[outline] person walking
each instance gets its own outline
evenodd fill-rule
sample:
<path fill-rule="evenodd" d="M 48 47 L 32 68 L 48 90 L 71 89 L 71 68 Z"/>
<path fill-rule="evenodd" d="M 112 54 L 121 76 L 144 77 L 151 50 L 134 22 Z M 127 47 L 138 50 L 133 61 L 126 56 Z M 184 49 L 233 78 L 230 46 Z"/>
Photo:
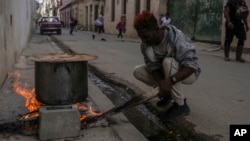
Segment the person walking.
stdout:
<path fill-rule="evenodd" d="M 169 24 L 171 24 L 170 12 L 169 14 L 168 11 L 165 15 L 165 16 L 162 17 L 160 23 L 160 25 L 161 27 L 166 26 Z"/>
<path fill-rule="evenodd" d="M 123 33 L 127 32 L 126 31 L 126 21 L 125 16 L 122 16 L 120 22 L 118 22 L 118 25 L 117 23 L 116 28 L 118 31 L 119 32 L 117 36 L 119 40 L 119 38 L 123 39 L 121 40 L 124 41 L 123 38 L 122 32 Z"/>
<path fill-rule="evenodd" d="M 146 10 L 141 13 L 135 17 L 134 22 L 134 27 L 136 30 L 138 35 L 141 39 L 141 50 L 144 60 L 145 64 L 139 65 L 135 67 L 133 73 L 135 78 L 141 81 L 150 86 L 154 87 L 158 87 L 160 91 L 160 101 L 157 102 L 157 106 L 162 107 L 171 104 L 172 99 L 174 101 L 171 106 L 159 119 L 164 122 L 172 120 L 185 115 L 189 114 L 190 110 L 187 104 L 186 99 L 181 88 L 183 84 L 191 84 L 195 82 L 198 78 L 201 72 L 199 65 L 195 47 L 191 44 L 189 39 L 178 29 L 172 25 L 168 25 L 163 29 L 158 26 L 157 19 L 151 12 Z"/>
<path fill-rule="evenodd" d="M 224 15 L 226 20 L 225 27 L 226 28 L 225 32 L 224 53 L 225 61 L 229 61 L 231 60 L 229 57 L 230 47 L 233 40 L 233 38 L 235 35 L 238 39 L 238 41 L 236 49 L 236 61 L 244 63 L 245 61 L 246 60 L 242 58 L 243 49 L 245 40 L 246 40 L 246 32 L 248 32 L 249 28 L 248 24 L 247 19 L 249 13 L 245 0 L 228 0 L 225 7 L 224 8 Z"/>
<path fill-rule="evenodd" d="M 75 17 L 74 19 L 74 31 L 77 32 L 77 29 L 78 21 Z"/>
<path fill-rule="evenodd" d="M 74 26 L 75 24 L 74 25 L 74 20 L 71 16 L 69 23 L 70 21 L 70 35 L 73 35 Z"/>
<path fill-rule="evenodd" d="M 92 38 L 95 39 L 96 35 L 101 34 L 101 41 L 106 41 L 106 39 L 104 37 L 105 30 L 104 29 L 104 19 L 102 11 L 100 15 L 97 19 L 96 19 L 94 23 L 97 27 L 97 32 L 93 34 L 92 33 Z"/>

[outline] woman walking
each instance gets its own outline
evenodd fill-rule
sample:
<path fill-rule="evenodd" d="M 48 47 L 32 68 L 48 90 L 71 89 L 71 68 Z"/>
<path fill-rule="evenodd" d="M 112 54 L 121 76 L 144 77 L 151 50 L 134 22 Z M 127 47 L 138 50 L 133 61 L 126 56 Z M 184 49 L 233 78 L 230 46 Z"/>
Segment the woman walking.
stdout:
<path fill-rule="evenodd" d="M 123 38 L 122 32 L 123 33 L 127 32 L 126 31 L 126 23 L 125 16 L 122 16 L 120 21 L 116 26 L 116 28 L 118 31 L 119 32 L 117 37 L 119 38 L 117 39 L 121 38 L 122 40 L 123 41 L 124 41 Z"/>

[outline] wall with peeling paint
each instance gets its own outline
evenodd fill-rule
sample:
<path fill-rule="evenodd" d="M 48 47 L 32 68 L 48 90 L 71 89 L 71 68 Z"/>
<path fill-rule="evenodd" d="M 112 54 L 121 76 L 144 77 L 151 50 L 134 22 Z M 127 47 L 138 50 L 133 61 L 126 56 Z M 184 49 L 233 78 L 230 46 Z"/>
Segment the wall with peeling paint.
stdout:
<path fill-rule="evenodd" d="M 196 40 L 199 41 L 220 42 L 221 34 L 222 14 L 223 4 L 221 0 L 212 0 L 214 1 L 208 0 L 177 0 L 179 1 L 173 0 L 169 0 L 169 5 L 168 5 L 171 15 L 172 19 L 172 23 L 180 29 L 191 38 Z"/>
<path fill-rule="evenodd" d="M 34 13 L 35 1 L 36 0 L 0 0 L 0 87 L 7 76 L 7 73 L 12 70 L 13 64 L 15 64 L 18 58 L 19 58 L 22 51 L 26 46 L 28 41 L 29 41 L 33 23 L 33 19 L 32 17 Z"/>

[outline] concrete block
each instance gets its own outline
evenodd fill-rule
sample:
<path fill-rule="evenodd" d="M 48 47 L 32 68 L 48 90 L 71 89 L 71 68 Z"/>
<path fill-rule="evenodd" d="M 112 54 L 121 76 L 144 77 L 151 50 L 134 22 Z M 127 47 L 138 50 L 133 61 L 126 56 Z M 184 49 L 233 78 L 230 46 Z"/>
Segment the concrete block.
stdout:
<path fill-rule="evenodd" d="M 72 137 L 76 137 L 80 135 L 80 114 L 77 105 L 65 105 L 61 106 L 44 106 L 39 109 L 40 114 L 39 125 L 39 130 L 38 132 L 40 141 L 41 140 L 45 140 L 58 139 Z"/>

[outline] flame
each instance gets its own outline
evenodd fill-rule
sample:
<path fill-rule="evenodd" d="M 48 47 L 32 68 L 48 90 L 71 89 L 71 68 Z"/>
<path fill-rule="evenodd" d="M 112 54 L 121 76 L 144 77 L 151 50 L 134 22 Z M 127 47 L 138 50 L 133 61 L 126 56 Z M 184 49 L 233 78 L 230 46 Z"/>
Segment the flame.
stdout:
<path fill-rule="evenodd" d="M 29 85 L 25 82 L 26 83 L 21 84 L 20 79 L 21 74 L 20 73 L 16 71 L 17 72 L 11 73 L 10 74 L 9 72 L 8 77 L 13 77 L 17 80 L 14 81 L 14 88 L 16 92 L 17 93 L 25 98 L 26 102 L 25 101 L 25 105 L 29 110 L 31 112 L 38 110 L 43 104 L 37 101 L 35 97 L 35 88 L 30 89 L 28 86 Z"/>
<path fill-rule="evenodd" d="M 29 109 L 30 113 L 23 115 L 21 119 L 24 120 L 26 119 L 39 117 L 39 112 L 34 112 L 37 111 L 38 111 L 40 107 L 45 105 L 36 100 L 35 92 L 35 88 L 29 88 L 29 86 L 26 82 L 22 83 L 21 83 L 20 79 L 21 75 L 18 71 L 11 73 L 8 74 L 8 78 L 10 77 L 14 77 L 15 79 L 14 84 L 14 88 L 16 92 L 17 93 L 25 98 L 26 102 L 25 101 L 25 106 Z M 77 103 L 77 104 L 79 111 L 83 111 L 85 113 L 81 115 L 80 120 L 83 121 L 89 117 L 97 116 L 102 114 L 104 112 L 95 112 L 92 107 L 92 106 L 82 103 Z"/>
<path fill-rule="evenodd" d="M 102 112 L 95 112 L 92 107 L 92 106 L 87 105 L 82 103 L 77 103 L 78 109 L 81 110 L 86 111 L 86 114 L 81 115 L 80 120 L 83 121 L 86 119 L 90 116 L 97 116 L 102 114 Z"/>

